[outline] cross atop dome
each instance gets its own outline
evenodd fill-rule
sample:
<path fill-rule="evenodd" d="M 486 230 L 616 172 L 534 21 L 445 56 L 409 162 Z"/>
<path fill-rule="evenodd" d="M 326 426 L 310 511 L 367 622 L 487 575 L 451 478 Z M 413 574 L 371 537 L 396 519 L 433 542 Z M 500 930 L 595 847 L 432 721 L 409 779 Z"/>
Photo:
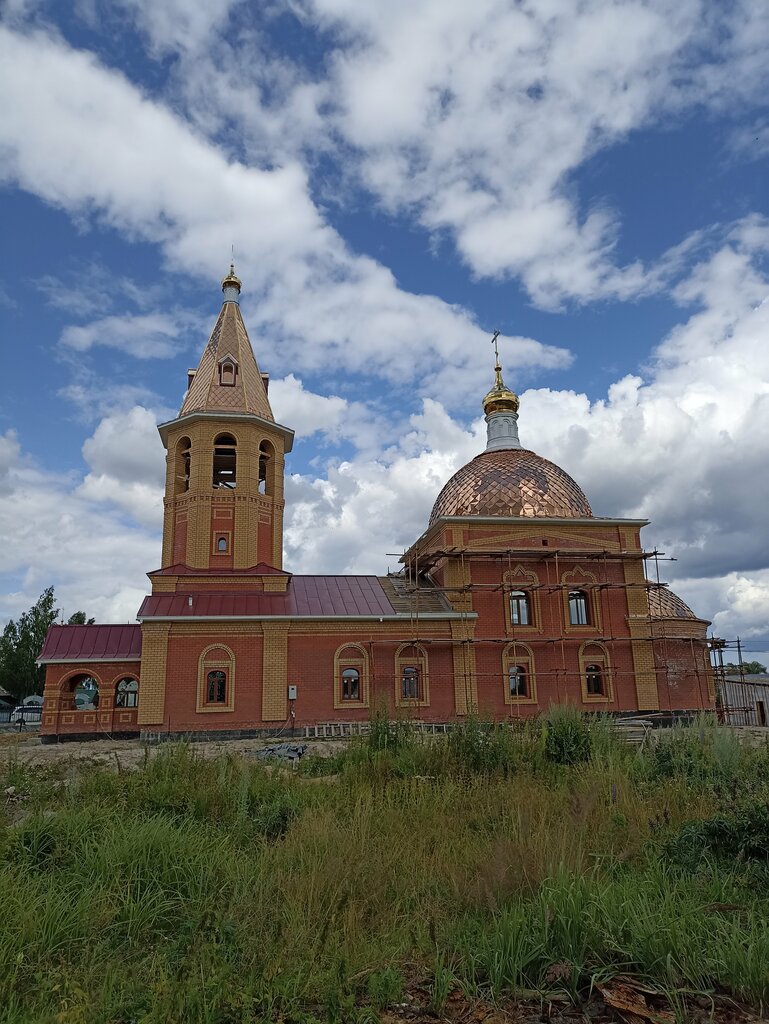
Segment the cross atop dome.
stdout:
<path fill-rule="evenodd" d="M 499 331 L 494 331 L 492 339 L 495 352 L 495 383 L 483 400 L 483 408 L 486 415 L 488 441 L 486 450 L 496 450 L 506 448 L 521 448 L 517 428 L 519 397 L 506 386 L 503 380 L 498 347 Z"/>

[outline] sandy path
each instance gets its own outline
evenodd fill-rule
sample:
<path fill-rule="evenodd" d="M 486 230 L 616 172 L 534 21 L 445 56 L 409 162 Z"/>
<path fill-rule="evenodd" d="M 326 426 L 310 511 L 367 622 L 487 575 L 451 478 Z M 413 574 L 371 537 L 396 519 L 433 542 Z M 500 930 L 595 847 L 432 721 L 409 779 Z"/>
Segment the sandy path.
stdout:
<path fill-rule="evenodd" d="M 146 747 L 138 740 L 104 740 L 69 742 L 58 744 L 41 744 L 37 733 L 3 732 L 0 736 L 0 766 L 9 758 L 25 764 L 42 766 L 64 763 L 86 762 L 124 768 L 137 767 L 144 759 L 146 751 L 151 757 L 166 747 L 166 743 Z M 330 756 L 345 748 L 348 741 L 341 739 L 328 740 L 302 739 L 255 739 L 249 739 L 202 742 L 190 744 L 195 753 L 204 758 L 211 758 L 224 754 L 235 754 L 247 756 L 260 749 L 280 742 L 307 744 L 307 755 Z"/>

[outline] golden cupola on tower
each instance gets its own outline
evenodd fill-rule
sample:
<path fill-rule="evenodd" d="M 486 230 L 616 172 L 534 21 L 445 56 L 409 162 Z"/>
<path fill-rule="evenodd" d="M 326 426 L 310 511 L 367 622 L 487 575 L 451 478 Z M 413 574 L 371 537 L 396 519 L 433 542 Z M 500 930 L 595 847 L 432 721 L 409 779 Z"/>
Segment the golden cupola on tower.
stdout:
<path fill-rule="evenodd" d="M 590 505 L 579 485 L 563 470 L 552 462 L 521 446 L 517 427 L 519 398 L 503 381 L 495 331 L 495 383 L 482 401 L 487 425 L 487 445 L 485 451 L 455 473 L 439 494 L 430 517 L 431 524 L 441 517 L 487 516 L 520 517 L 586 518 L 592 516 Z"/>
<path fill-rule="evenodd" d="M 517 414 L 519 407 L 519 397 L 503 383 L 501 366 L 497 360 L 495 367 L 495 384 L 483 399 L 483 409 L 487 416 L 492 413 L 505 411 Z"/>

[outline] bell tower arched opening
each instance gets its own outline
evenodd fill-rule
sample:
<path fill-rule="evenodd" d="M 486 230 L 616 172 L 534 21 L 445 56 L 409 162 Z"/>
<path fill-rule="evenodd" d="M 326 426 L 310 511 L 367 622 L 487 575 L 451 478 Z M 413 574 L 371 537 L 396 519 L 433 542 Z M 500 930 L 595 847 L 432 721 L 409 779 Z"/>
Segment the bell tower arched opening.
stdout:
<path fill-rule="evenodd" d="M 235 489 L 237 482 L 237 443 L 233 435 L 224 433 L 217 436 L 214 442 L 212 482 L 212 487 L 216 489 L 221 488 Z"/>

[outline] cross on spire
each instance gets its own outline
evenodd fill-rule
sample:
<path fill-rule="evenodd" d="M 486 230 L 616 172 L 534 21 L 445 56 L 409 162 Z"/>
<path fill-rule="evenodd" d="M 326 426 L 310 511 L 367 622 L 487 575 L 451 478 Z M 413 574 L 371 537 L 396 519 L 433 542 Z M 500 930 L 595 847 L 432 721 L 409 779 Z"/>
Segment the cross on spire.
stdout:
<path fill-rule="evenodd" d="M 496 360 L 496 364 L 500 364 L 499 363 L 498 338 L 501 332 L 498 330 L 494 330 L 491 341 L 494 346 Z"/>

